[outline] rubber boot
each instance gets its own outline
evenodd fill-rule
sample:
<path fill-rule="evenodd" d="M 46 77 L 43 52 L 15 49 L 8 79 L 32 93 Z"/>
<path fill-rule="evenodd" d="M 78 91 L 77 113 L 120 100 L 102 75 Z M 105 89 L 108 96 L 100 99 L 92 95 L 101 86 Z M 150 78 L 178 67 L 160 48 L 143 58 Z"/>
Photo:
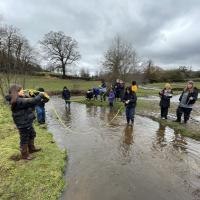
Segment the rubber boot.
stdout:
<path fill-rule="evenodd" d="M 32 160 L 33 158 L 29 155 L 28 148 L 28 144 L 24 144 L 22 145 L 20 151 L 21 149 L 21 159 L 28 160 Z"/>
<path fill-rule="evenodd" d="M 134 124 L 134 119 L 131 119 L 131 126 L 135 125 Z"/>
<path fill-rule="evenodd" d="M 177 118 L 175 121 L 175 122 L 179 122 L 180 123 L 181 122 L 182 112 L 181 113 L 180 108 L 177 108 L 176 112 Z"/>
<path fill-rule="evenodd" d="M 29 153 L 33 153 L 36 152 L 41 151 L 41 148 L 36 148 L 34 144 L 34 138 L 32 141 L 31 139 L 28 146 L 29 152 Z"/>

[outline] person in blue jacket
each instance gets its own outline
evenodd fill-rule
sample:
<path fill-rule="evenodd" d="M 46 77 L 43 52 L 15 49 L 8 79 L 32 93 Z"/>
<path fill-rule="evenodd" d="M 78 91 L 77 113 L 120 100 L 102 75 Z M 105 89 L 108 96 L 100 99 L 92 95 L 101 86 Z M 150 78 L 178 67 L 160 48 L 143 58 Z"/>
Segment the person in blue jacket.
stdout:
<path fill-rule="evenodd" d="M 45 111 L 45 105 L 47 102 L 43 100 L 39 102 L 35 107 L 35 108 L 37 115 L 37 120 L 39 124 L 45 124 L 45 120 L 46 116 Z M 39 88 L 38 91 L 39 92 L 45 92 L 43 88 Z"/>
<path fill-rule="evenodd" d="M 98 87 L 94 88 L 93 89 L 94 100 L 98 100 L 98 96 L 100 93 L 100 91 Z"/>
<path fill-rule="evenodd" d="M 131 87 L 127 87 L 125 93 L 123 100 L 124 103 L 126 108 L 126 116 L 127 124 L 133 125 L 134 123 L 135 110 L 137 99 L 136 93 L 133 91 L 132 91 Z"/>
<path fill-rule="evenodd" d="M 108 97 L 109 105 L 111 107 L 113 107 L 113 103 L 115 99 L 115 94 L 113 90 L 114 89 L 111 89 Z"/>

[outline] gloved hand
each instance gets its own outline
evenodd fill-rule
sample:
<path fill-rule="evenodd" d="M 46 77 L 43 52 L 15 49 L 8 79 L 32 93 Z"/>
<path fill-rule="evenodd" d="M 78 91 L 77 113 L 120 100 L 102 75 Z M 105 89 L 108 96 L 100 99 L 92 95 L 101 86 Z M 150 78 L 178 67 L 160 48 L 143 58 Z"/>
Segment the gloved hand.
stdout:
<path fill-rule="evenodd" d="M 38 95 L 40 93 L 37 91 L 33 90 L 29 90 L 29 95 L 30 97 L 34 97 Z"/>
<path fill-rule="evenodd" d="M 50 98 L 46 92 L 40 92 L 39 95 L 43 100 L 45 103 L 49 101 Z"/>

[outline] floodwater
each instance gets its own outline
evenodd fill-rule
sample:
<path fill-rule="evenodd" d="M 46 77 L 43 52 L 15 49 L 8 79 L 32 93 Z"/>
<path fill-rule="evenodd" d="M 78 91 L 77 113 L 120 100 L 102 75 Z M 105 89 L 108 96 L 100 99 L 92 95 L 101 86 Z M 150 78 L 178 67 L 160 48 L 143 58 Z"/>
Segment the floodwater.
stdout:
<path fill-rule="evenodd" d="M 147 100 L 153 100 L 160 101 L 160 97 L 159 96 L 155 96 L 151 95 L 150 96 L 142 97 L 138 97 L 138 99 Z M 178 103 L 179 101 L 179 99 L 180 95 L 176 95 L 172 96 L 172 97 L 170 101 L 174 103 Z"/>
<path fill-rule="evenodd" d="M 165 127 L 156 122 L 144 117 L 136 116 L 134 127 L 126 127 L 124 114 L 120 115 L 109 125 L 108 122 L 112 119 L 116 112 L 111 111 L 107 108 L 90 106 L 74 103 L 71 104 L 71 111 L 65 109 L 64 101 L 56 97 L 51 100 L 58 113 L 68 128 L 62 126 L 56 118 L 55 114 L 52 109 L 52 105 L 50 102 L 47 107 L 47 118 L 48 128 L 53 134 L 55 139 L 59 146 L 67 149 L 69 155 L 65 178 L 67 185 L 61 199 L 64 200 L 200 200 L 200 142 L 187 138 L 181 136 L 168 127 Z"/>

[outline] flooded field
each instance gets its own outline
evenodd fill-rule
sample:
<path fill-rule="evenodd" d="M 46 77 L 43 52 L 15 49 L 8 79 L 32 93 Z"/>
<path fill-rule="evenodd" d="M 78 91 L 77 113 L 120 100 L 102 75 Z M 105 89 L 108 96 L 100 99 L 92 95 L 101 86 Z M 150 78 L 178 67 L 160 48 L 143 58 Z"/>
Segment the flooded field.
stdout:
<path fill-rule="evenodd" d="M 136 116 L 134 127 L 127 127 L 125 123 L 125 118 L 123 114 L 118 116 L 110 125 L 109 122 L 117 112 L 101 107 L 90 107 L 85 105 L 74 103 L 71 104 L 71 110 L 66 110 L 63 100 L 56 97 L 51 99 L 52 103 L 47 105 L 47 117 L 48 129 L 52 132 L 57 143 L 62 147 L 67 149 L 69 158 L 65 176 L 67 184 L 67 186 L 61 198 L 63 200 L 148 200 L 200 200 L 200 142 L 187 138 L 181 136 L 168 127 L 164 127 L 152 120 L 144 117 Z M 57 111 L 67 127 L 62 126 L 56 118 L 52 105 Z"/>

